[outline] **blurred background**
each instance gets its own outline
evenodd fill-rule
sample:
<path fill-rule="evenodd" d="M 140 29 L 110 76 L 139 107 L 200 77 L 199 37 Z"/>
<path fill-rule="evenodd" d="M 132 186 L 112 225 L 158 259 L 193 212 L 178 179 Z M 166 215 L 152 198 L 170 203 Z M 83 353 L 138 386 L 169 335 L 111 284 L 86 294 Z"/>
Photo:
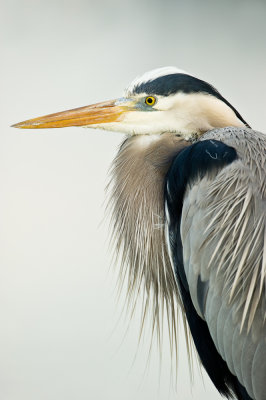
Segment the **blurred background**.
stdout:
<path fill-rule="evenodd" d="M 231 102 L 254 129 L 266 132 L 266 40 L 266 2 L 257 0 L 200 0 L 173 1 L 167 0 L 111 0 L 1 0 L 0 21 L 0 86 L 1 90 L 0 149 L 0 400 L 101 400 L 108 399 L 125 400 L 221 399 L 204 373 L 204 383 L 196 369 L 193 387 L 190 381 L 184 341 L 181 333 L 177 384 L 172 384 L 176 374 L 175 366 L 171 371 L 171 359 L 166 333 L 162 351 L 162 361 L 155 345 L 149 357 L 149 328 L 139 344 L 139 309 L 131 322 L 123 310 L 124 292 L 118 300 L 116 288 L 116 271 L 112 268 L 108 242 L 108 225 L 103 221 L 105 192 L 108 169 L 122 139 L 121 134 L 77 128 L 59 130 L 21 131 L 10 128 L 11 124 L 33 117 L 121 96 L 124 89 L 136 75 L 160 66 L 175 65 L 211 82 Z"/>

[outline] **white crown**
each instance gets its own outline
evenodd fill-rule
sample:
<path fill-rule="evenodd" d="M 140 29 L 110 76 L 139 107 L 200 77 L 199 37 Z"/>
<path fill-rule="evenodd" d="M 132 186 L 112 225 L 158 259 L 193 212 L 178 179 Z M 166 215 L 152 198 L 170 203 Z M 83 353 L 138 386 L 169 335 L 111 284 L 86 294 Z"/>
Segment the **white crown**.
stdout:
<path fill-rule="evenodd" d="M 152 70 L 147 72 L 142 75 L 135 78 L 130 84 L 125 91 L 126 94 L 129 94 L 133 92 L 135 87 L 140 85 L 140 84 L 148 82 L 160 77 L 172 74 L 176 74 L 180 73 L 181 74 L 192 75 L 183 70 L 176 67 L 170 66 L 166 66 L 168 67 L 163 67 L 155 69 Z"/>

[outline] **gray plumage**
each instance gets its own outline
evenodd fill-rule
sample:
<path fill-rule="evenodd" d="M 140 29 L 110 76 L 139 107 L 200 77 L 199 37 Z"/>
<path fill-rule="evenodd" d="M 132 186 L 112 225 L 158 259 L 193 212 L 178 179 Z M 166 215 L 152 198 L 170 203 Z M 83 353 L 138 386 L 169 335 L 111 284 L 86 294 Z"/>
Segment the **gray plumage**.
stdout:
<path fill-rule="evenodd" d="M 237 149 L 238 159 L 224 169 L 213 179 L 200 179 L 187 190 L 183 207 L 181 231 L 185 270 L 193 303 L 198 313 L 207 323 L 214 342 L 223 359 L 227 362 L 230 370 L 246 388 L 250 396 L 257 400 L 265 400 L 265 383 L 261 376 L 266 377 L 265 274 L 266 178 L 265 135 L 246 128 L 226 128 L 207 132 L 199 140 L 216 139 Z M 165 304 L 172 321 L 176 321 L 175 296 L 182 307 L 177 291 L 173 291 L 174 281 L 171 264 L 168 259 L 167 246 L 164 234 L 163 179 L 173 157 L 181 148 L 189 144 L 166 134 L 161 136 L 160 140 L 146 146 L 137 143 L 143 139 L 137 136 L 128 139 L 121 148 L 114 162 L 112 173 L 113 190 L 112 196 L 114 236 L 118 253 L 122 252 L 122 265 L 121 276 L 123 283 L 128 272 L 128 294 L 130 303 L 135 293 L 139 297 L 141 285 L 145 287 L 143 298 L 145 302 L 143 314 L 145 318 L 149 301 L 153 309 L 154 326 L 160 327 L 160 310 Z"/>
<path fill-rule="evenodd" d="M 266 266 L 265 248 L 266 238 L 266 159 L 265 155 L 266 143 L 265 135 L 248 129 L 227 128 L 207 132 L 199 140 L 216 139 L 237 149 L 239 159 L 222 170 L 213 180 L 206 178 L 197 182 L 187 191 L 182 213 L 181 235 L 184 251 L 184 265 L 193 303 L 197 311 L 206 322 L 216 347 L 232 373 L 236 375 L 251 397 L 257 400 L 265 400 L 266 356 L 265 292 Z M 203 311 L 198 299 L 198 277 L 208 286 L 205 294 Z"/>

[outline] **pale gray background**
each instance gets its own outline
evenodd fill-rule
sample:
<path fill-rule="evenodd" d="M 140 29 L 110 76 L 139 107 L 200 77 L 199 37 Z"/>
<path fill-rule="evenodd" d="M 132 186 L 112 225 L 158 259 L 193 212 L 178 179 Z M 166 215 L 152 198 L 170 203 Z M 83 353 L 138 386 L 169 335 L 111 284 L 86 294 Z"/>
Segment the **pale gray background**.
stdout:
<path fill-rule="evenodd" d="M 108 168 L 122 138 L 120 134 L 74 128 L 40 131 L 21 131 L 9 128 L 10 124 L 32 117 L 120 96 L 125 86 L 137 75 L 155 67 L 174 64 L 213 83 L 255 129 L 266 131 L 266 75 L 266 3 L 262 1 L 154 1 L 30 0 L 1 0 L 0 21 L 1 116 L 0 147 L 0 262 L 0 400 L 81 400 L 213 399 L 220 398 L 206 377 L 204 387 L 198 372 L 191 390 L 183 338 L 180 344 L 181 350 L 178 381 L 176 391 L 171 382 L 171 364 L 166 335 L 160 372 L 158 352 L 154 348 L 148 368 L 149 330 L 138 348 L 139 312 L 126 332 L 129 320 L 123 315 L 119 321 L 124 297 L 116 304 L 115 273 L 109 267 L 111 262 L 107 244 L 107 225 L 102 223 L 104 192 Z"/>

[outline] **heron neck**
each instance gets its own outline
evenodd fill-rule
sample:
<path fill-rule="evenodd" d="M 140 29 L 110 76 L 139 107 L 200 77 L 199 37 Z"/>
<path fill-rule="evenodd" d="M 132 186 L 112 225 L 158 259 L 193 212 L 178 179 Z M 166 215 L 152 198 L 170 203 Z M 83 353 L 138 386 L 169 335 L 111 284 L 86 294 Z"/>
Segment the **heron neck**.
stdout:
<path fill-rule="evenodd" d="M 132 295 L 139 295 L 140 287 L 144 288 L 145 295 L 153 308 L 154 318 L 158 318 L 158 303 L 166 304 L 169 310 L 174 310 L 174 297 L 178 296 L 175 285 L 175 280 L 171 265 L 165 240 L 164 211 L 164 183 L 166 174 L 174 157 L 184 147 L 191 144 L 171 134 L 164 134 L 159 136 L 133 136 L 124 141 L 113 163 L 110 183 L 111 195 L 109 204 L 111 209 L 113 228 L 113 234 L 116 244 L 116 251 L 122 257 L 121 281 L 125 281 L 127 275 L 128 288 L 127 286 L 128 299 L 132 302 Z"/>

